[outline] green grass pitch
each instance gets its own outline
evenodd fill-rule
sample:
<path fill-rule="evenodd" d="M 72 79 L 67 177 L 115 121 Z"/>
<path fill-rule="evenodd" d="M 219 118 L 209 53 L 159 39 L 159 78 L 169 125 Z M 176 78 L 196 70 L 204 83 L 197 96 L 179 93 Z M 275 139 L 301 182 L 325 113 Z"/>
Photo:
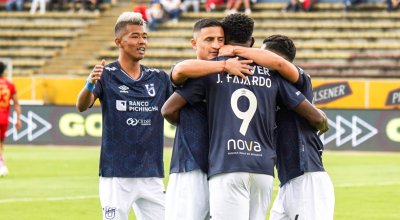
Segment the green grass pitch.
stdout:
<path fill-rule="evenodd" d="M 99 148 L 91 147 L 20 147 L 5 146 L 5 159 L 10 172 L 9 176 L 0 179 L 0 218 L 16 220 L 73 220 L 81 220 L 103 219 L 98 195 L 98 178 Z M 324 165 L 334 184 L 336 201 L 335 206 L 335 220 L 400 220 L 400 153 L 352 153 L 326 152 L 323 157 Z M 168 172 L 171 154 L 171 149 L 166 149 L 164 158 L 166 174 L 164 181 L 166 187 L 168 180 Z M 277 194 L 278 180 L 275 178 L 274 198 Z M 136 219 L 132 211 L 129 220 Z"/>

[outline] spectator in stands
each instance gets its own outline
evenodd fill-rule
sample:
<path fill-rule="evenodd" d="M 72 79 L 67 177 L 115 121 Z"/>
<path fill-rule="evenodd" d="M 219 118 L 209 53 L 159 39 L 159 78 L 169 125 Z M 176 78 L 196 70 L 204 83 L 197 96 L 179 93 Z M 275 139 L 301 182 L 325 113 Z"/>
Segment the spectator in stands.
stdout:
<path fill-rule="evenodd" d="M 58 10 L 61 11 L 62 11 L 63 5 L 63 1 L 65 0 L 50 0 L 49 7 L 49 11 L 52 11 L 53 9 L 54 4 L 57 3 L 58 3 Z"/>
<path fill-rule="evenodd" d="M 318 0 L 304 0 L 303 5 L 303 10 L 307 12 L 311 11 L 313 6 Z"/>
<path fill-rule="evenodd" d="M 250 2 L 250 0 L 236 0 L 236 3 L 235 1 L 232 9 L 231 9 L 233 2 L 232 0 L 229 0 L 227 4 L 227 7 L 225 11 L 228 14 L 232 14 L 237 13 L 239 8 L 240 8 L 241 4 L 244 3 L 245 10 L 245 14 L 248 15 L 252 14 L 251 13 Z"/>
<path fill-rule="evenodd" d="M 138 13 L 142 14 L 142 18 L 147 22 L 149 22 L 147 16 L 147 12 L 146 14 L 147 9 L 146 5 L 145 5 L 140 1 L 138 1 L 136 5 L 133 7 L 132 11 Z"/>
<path fill-rule="evenodd" d="M 349 6 L 356 5 L 360 4 L 365 2 L 367 0 L 343 0 L 344 6 L 343 12 L 344 10 L 344 12 L 348 12 L 349 10 Z"/>
<path fill-rule="evenodd" d="M 90 4 L 95 4 L 95 8 L 94 12 L 97 13 L 99 13 L 99 6 L 101 2 L 101 0 L 80 0 L 81 2 L 81 7 L 79 11 L 79 13 L 83 13 L 88 10 L 90 9 Z M 73 6 L 70 10 L 70 11 L 68 12 L 73 13 L 76 11 L 76 2 L 79 0 L 73 0 Z"/>
<path fill-rule="evenodd" d="M 193 8 L 193 11 L 197 14 L 199 11 L 200 4 L 200 0 L 185 0 L 182 2 L 183 6 L 182 8 L 184 13 L 186 13 L 187 12 L 189 7 L 190 7 L 191 4 Z"/>
<path fill-rule="evenodd" d="M 398 7 L 398 6 L 400 2 L 400 0 L 384 0 L 387 2 L 387 6 L 386 11 L 389 12 L 391 11 L 393 7 L 395 8 L 397 7 L 400 11 L 400 7 Z"/>
<path fill-rule="evenodd" d="M 15 6 L 16 7 L 18 11 L 22 11 L 23 9 L 23 0 L 10 0 L 6 3 L 6 7 L 7 11 L 13 11 L 13 7 Z"/>
<path fill-rule="evenodd" d="M 156 24 L 159 23 L 163 23 L 163 13 L 164 13 L 162 8 L 160 4 L 154 3 L 156 4 L 152 4 L 150 8 L 147 11 L 148 16 L 149 20 L 149 26 L 150 30 L 155 31 L 157 30 Z"/>
<path fill-rule="evenodd" d="M 208 12 L 212 12 L 210 11 L 216 8 L 216 6 L 225 4 L 225 1 L 223 0 L 207 0 L 205 5 L 207 13 Z M 229 4 L 230 1 L 234 1 L 233 0 L 229 0 L 227 4 Z M 232 6 L 234 2 L 232 2 L 230 7 L 232 7 Z"/>
<path fill-rule="evenodd" d="M 46 9 L 46 0 L 33 0 L 32 3 L 30 11 L 31 14 L 34 14 L 36 11 L 38 4 L 40 4 L 40 14 L 44 14 Z"/>
<path fill-rule="evenodd" d="M 178 23 L 178 19 L 180 14 L 184 11 L 181 10 L 181 0 L 161 0 L 161 3 L 163 7 L 169 14 L 170 22 L 173 23 Z"/>
<path fill-rule="evenodd" d="M 295 12 L 299 11 L 302 7 L 302 2 L 301 4 L 300 0 L 290 0 L 286 8 L 282 9 L 282 11 L 283 13 L 288 12 Z"/>

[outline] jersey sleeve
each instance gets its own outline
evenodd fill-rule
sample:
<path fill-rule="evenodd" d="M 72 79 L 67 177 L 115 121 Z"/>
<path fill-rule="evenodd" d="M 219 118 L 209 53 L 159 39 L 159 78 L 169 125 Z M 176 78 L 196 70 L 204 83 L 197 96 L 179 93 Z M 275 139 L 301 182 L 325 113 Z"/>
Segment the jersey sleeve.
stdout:
<path fill-rule="evenodd" d="M 310 103 L 312 103 L 313 97 L 312 84 L 311 79 L 304 71 L 304 70 L 296 66 L 299 72 L 299 78 L 297 82 L 293 84 L 297 90 L 298 89 L 301 93 L 302 92 L 305 97 L 307 98 Z"/>
<path fill-rule="evenodd" d="M 306 99 L 304 95 L 297 89 L 288 81 L 281 76 L 277 74 L 278 88 L 278 92 L 282 99 L 282 101 L 288 109 L 291 109 L 295 107 L 300 104 L 300 103 Z"/>
<path fill-rule="evenodd" d="M 173 92 L 173 88 L 171 78 L 170 80 L 170 75 L 169 75 L 163 71 L 161 71 L 164 75 L 165 76 L 166 88 L 166 100 L 171 96 Z"/>
<path fill-rule="evenodd" d="M 175 92 L 182 96 L 188 103 L 192 105 L 205 99 L 205 85 L 204 81 L 205 77 L 200 77 L 198 78 L 193 78 L 189 79 L 185 82 L 185 86 L 176 90 Z"/>
<path fill-rule="evenodd" d="M 179 84 L 175 84 L 173 81 L 172 77 L 172 73 L 174 69 L 176 66 L 177 65 L 183 61 L 178 61 L 180 62 L 176 62 L 171 68 L 170 71 L 169 78 L 172 88 L 173 91 L 179 88 L 183 88 L 182 87 L 184 83 Z"/>
<path fill-rule="evenodd" d="M 10 93 L 13 94 L 17 93 L 15 86 L 13 83 L 10 83 L 9 87 L 10 89 Z"/>
<path fill-rule="evenodd" d="M 104 79 L 105 77 L 103 73 L 101 77 L 97 82 L 95 85 L 95 87 L 92 92 L 94 96 L 94 100 L 92 104 L 88 107 L 91 108 L 93 106 L 95 101 L 99 98 L 101 101 L 103 98 L 103 91 L 102 86 L 104 82 Z"/>

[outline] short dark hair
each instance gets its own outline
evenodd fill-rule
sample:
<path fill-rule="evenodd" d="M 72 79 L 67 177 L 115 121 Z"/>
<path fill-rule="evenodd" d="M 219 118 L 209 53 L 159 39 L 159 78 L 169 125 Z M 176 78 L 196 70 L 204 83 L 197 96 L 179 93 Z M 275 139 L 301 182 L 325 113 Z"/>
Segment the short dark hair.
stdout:
<path fill-rule="evenodd" d="M 222 29 L 222 23 L 216 19 L 212 18 L 204 18 L 199 20 L 198 20 L 195 24 L 193 28 L 193 33 L 201 31 L 201 29 L 211 27 L 221 27 Z"/>
<path fill-rule="evenodd" d="M 293 42 L 289 37 L 282 35 L 273 35 L 264 39 L 263 44 L 265 44 L 266 48 L 266 49 L 271 50 L 280 54 L 281 55 L 286 56 L 289 60 L 292 63 L 296 55 L 296 48 Z"/>
<path fill-rule="evenodd" d="M 4 73 L 4 71 L 6 68 L 5 64 L 4 63 L 0 61 L 0 77 L 2 77 Z"/>
<path fill-rule="evenodd" d="M 242 44 L 247 42 L 251 39 L 253 32 L 254 26 L 254 22 L 251 18 L 244 14 L 238 13 L 233 14 L 229 15 L 222 20 L 222 24 L 224 31 L 226 40 L 231 41 L 238 43 L 242 43 Z"/>

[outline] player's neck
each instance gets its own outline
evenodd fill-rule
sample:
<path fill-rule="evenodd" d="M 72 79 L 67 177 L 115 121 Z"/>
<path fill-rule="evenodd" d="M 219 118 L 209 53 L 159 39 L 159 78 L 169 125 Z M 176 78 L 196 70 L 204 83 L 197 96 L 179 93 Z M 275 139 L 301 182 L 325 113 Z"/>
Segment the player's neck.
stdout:
<path fill-rule="evenodd" d="M 135 80 L 137 80 L 140 76 L 141 75 L 141 71 L 139 61 L 137 61 L 130 59 L 124 59 L 123 57 L 119 57 L 118 60 L 119 63 L 123 70 L 127 73 Z"/>

